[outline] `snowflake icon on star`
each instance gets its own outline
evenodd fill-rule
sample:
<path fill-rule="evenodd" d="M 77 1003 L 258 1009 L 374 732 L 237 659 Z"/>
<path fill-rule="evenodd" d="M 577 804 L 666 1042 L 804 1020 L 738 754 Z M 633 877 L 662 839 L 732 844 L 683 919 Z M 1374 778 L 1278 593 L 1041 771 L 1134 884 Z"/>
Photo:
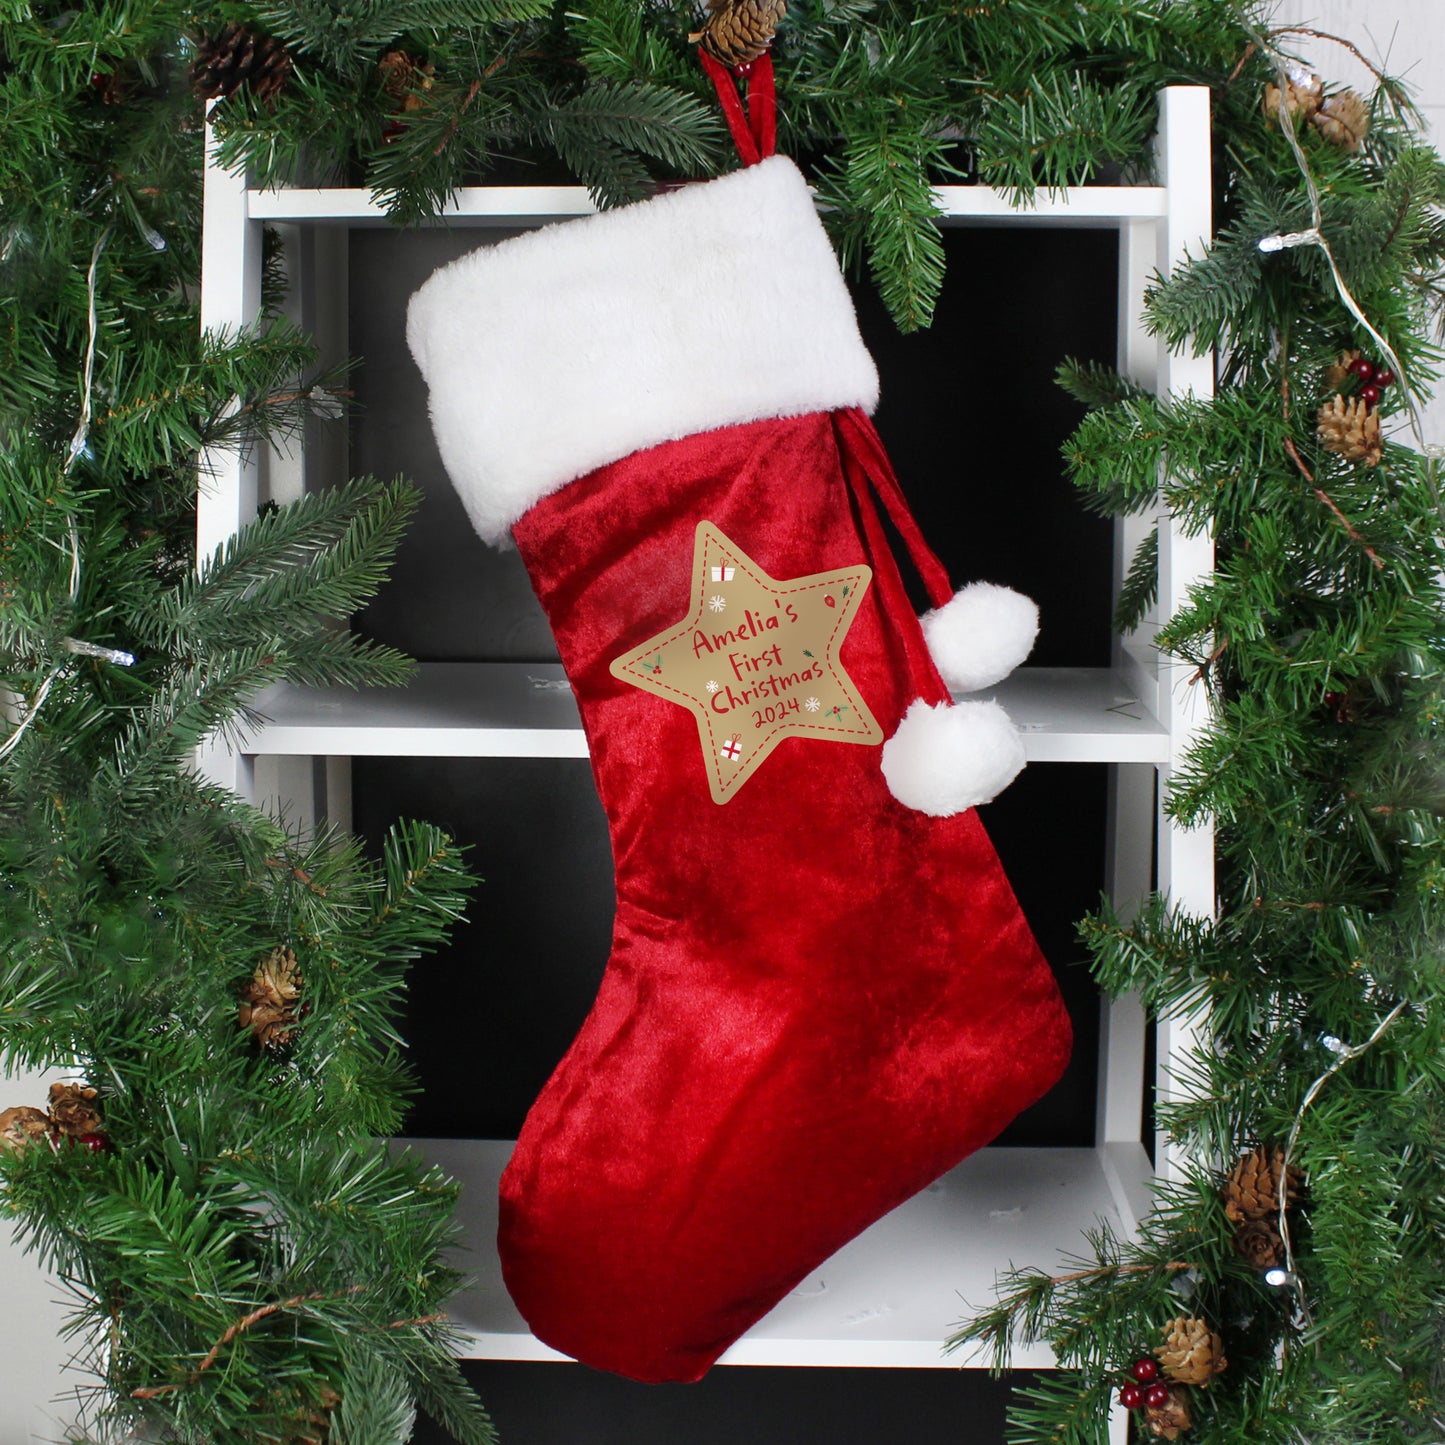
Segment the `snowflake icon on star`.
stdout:
<path fill-rule="evenodd" d="M 709 694 L 713 694 L 720 690 L 720 684 L 715 680 L 709 680 L 706 685 L 706 689 Z"/>
<path fill-rule="evenodd" d="M 819 711 L 821 704 L 819 699 L 815 697 L 808 697 L 804 704 L 806 711 L 813 713 Z"/>
<path fill-rule="evenodd" d="M 712 595 L 708 601 L 708 605 L 711 611 L 715 613 L 720 613 L 724 611 L 727 605 L 725 597 L 721 595 Z"/>

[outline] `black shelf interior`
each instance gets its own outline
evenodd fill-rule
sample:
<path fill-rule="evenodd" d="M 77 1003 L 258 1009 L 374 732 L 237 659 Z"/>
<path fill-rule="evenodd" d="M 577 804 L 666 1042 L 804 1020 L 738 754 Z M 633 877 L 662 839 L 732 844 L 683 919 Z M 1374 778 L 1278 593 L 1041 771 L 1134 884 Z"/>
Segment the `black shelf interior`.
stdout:
<path fill-rule="evenodd" d="M 980 1445 L 1004 1439 L 1005 1410 L 1011 1385 L 1027 1387 L 1035 1376 L 1024 1372 L 999 1381 L 977 1371 L 931 1370 L 716 1368 L 698 1384 L 643 1386 L 576 1366 L 468 1361 L 462 1367 L 486 1403 L 503 1445 L 735 1445 L 740 1440 L 796 1445 L 875 1445 L 881 1441 L 923 1445 Z M 429 1420 L 422 1420 L 413 1439 L 416 1445 L 445 1445 L 453 1438 Z"/>

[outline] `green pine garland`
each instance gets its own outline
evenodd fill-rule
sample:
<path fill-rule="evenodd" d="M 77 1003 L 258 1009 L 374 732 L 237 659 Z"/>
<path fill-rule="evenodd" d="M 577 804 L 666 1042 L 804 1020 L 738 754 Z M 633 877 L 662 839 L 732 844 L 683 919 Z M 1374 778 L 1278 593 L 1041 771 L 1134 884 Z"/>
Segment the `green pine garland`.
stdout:
<path fill-rule="evenodd" d="M 30 718 L 0 777 L 0 1056 L 23 1065 L 71 1064 L 95 1083 L 108 1151 L 68 1144 L 0 1152 L 5 1209 L 75 1293 L 77 1334 L 94 1351 L 96 1409 L 192 1441 L 403 1441 L 419 1403 L 470 1442 L 491 1434 L 447 1352 L 451 1186 L 371 1143 L 396 1129 L 405 1083 L 392 1022 L 407 964 L 461 912 L 466 870 L 435 829 L 403 826 L 377 865 L 343 837 L 301 838 L 185 770 L 199 739 L 246 721 L 247 698 L 269 681 L 395 683 L 406 662 L 317 623 L 350 614 L 380 581 L 411 502 L 406 488 L 363 479 L 260 519 L 196 573 L 192 537 L 200 449 L 253 444 L 328 406 L 338 381 L 316 375 L 307 343 L 268 314 L 245 335 L 201 338 L 197 325 L 200 133 L 187 73 L 197 47 L 234 23 L 287 50 L 287 83 L 269 99 L 242 85 L 212 109 L 227 157 L 261 178 L 367 184 L 402 223 L 432 216 L 453 186 L 477 179 L 580 180 L 606 205 L 731 166 L 725 135 L 687 41 L 692 5 L 596 0 L 571 11 L 535 0 L 297 0 L 287 3 L 6 0 L 0 7 L 0 649 L 8 734 Z M 1195 1441 L 1400 1445 L 1445 1434 L 1445 1019 L 1440 948 L 1445 860 L 1439 465 L 1406 441 L 1402 388 L 1425 389 L 1438 358 L 1445 177 L 1398 82 L 1379 79 L 1363 145 L 1301 111 L 1293 146 L 1264 97 L 1290 44 L 1254 0 L 795 1 L 777 37 L 781 148 L 806 159 L 844 259 L 868 269 L 901 327 L 927 325 L 943 270 L 931 185 L 971 174 L 1020 196 L 1117 170 L 1143 176 L 1157 88 L 1178 82 L 1211 87 L 1217 163 L 1215 243 L 1150 292 L 1151 328 L 1220 356 L 1217 399 L 1161 401 L 1101 368 L 1062 364 L 1060 381 L 1091 408 L 1065 456 L 1088 504 L 1110 515 L 1167 505 L 1216 544 L 1219 569 L 1159 631 L 1159 645 L 1214 702 L 1213 719 L 1169 792 L 1172 816 L 1217 828 L 1220 909 L 1204 920 L 1154 898 L 1126 916 L 1105 905 L 1082 925 L 1102 988 L 1139 991 L 1150 1011 L 1208 1008 L 1184 1101 L 1161 1121 L 1196 1162 L 1129 1241 L 1102 1231 L 1063 1277 L 1020 1270 L 955 1345 L 1048 1340 L 1063 1367 L 1019 1396 L 1009 1430 L 1017 1445 L 1095 1445 L 1125 1369 L 1183 1315 L 1220 1333 L 1230 1367 L 1186 1396 Z M 1375 466 L 1323 445 L 1316 413 L 1359 385 L 1331 372 L 1344 351 L 1380 359 L 1316 246 L 1261 253 L 1258 241 L 1312 224 L 1304 158 L 1342 281 L 1401 362 L 1379 405 L 1388 431 Z M 1240 1252 L 1223 1191 L 1228 1169 L 1252 1147 L 1288 1148 L 1305 1188 L 1287 1216 L 1295 1281 L 1272 1287 Z M 257 964 L 283 944 L 296 952 L 306 1007 L 292 1044 L 268 1050 L 238 1025 L 237 1004 Z M 1119 600 L 1118 626 L 1139 626 L 1156 597 L 1156 544 L 1144 542 Z M 73 651 L 75 642 L 135 654 L 134 667 Z"/>
<path fill-rule="evenodd" d="M 409 661 L 321 622 L 346 619 L 379 585 L 415 500 L 409 487 L 363 479 L 270 512 L 196 569 L 195 512 L 201 450 L 254 446 L 333 406 L 336 379 L 317 375 L 311 344 L 269 314 L 254 332 L 202 336 L 198 322 L 201 130 L 180 41 L 192 18 L 181 5 L 6 5 L 0 29 L 0 660 L 6 755 L 0 782 L 0 1056 L 8 1066 L 66 1069 L 97 1091 L 86 1128 L 0 1152 L 3 1210 L 71 1295 L 73 1336 L 92 1379 L 81 1391 L 81 1427 L 197 1442 L 401 1441 L 419 1404 L 478 1445 L 494 1434 L 457 1368 L 443 1306 L 460 1281 L 449 1263 L 456 1186 L 376 1142 L 399 1130 L 409 1085 L 395 1028 L 408 966 L 460 918 L 470 880 L 456 847 L 428 825 L 398 825 L 377 862 L 343 836 L 300 837 L 189 770 L 199 741 L 248 721 L 248 698 L 272 681 L 396 685 Z M 294 950 L 302 979 L 294 1039 L 268 1048 L 240 1023 L 241 1000 L 257 966 L 279 947 Z M 42 1118 L 47 1100 L 6 1098 L 1 1103 Z"/>

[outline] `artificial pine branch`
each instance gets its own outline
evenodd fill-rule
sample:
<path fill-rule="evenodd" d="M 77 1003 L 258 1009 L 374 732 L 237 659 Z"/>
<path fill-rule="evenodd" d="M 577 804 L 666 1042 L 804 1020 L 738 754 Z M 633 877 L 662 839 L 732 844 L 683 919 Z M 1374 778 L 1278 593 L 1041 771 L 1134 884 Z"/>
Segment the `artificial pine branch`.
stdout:
<path fill-rule="evenodd" d="M 1193 1424 L 1204 1438 L 1428 1439 L 1434 1386 L 1424 1361 L 1442 1337 L 1441 1316 L 1416 1286 L 1441 1268 L 1426 1215 L 1397 1161 L 1439 1154 L 1437 1069 L 1413 1019 L 1439 1007 L 1435 970 L 1401 966 L 1414 952 L 1401 929 L 1421 921 L 1421 869 L 1409 852 L 1440 847 L 1438 786 L 1413 770 L 1437 709 L 1439 599 L 1431 469 L 1406 453 L 1390 459 L 1390 481 L 1322 454 L 1298 426 L 1335 384 L 1325 376 L 1353 329 L 1318 255 L 1261 260 L 1258 237 L 1299 224 L 1299 204 L 1255 155 L 1216 245 L 1154 290 L 1149 317 L 1171 343 L 1228 344 L 1227 387 L 1214 402 L 1131 403 L 1069 373 L 1097 406 L 1068 446 L 1070 464 L 1090 503 L 1119 513 L 1150 501 L 1155 484 L 1181 522 L 1216 538 L 1217 571 L 1158 632 L 1159 646 L 1193 668 L 1185 680 L 1212 693 L 1216 716 L 1173 779 L 1167 806 L 1183 824 L 1207 818 L 1216 825 L 1221 866 L 1219 920 L 1189 920 L 1156 899 L 1126 925 L 1107 905 L 1084 929 L 1105 989 L 1142 991 L 1148 1008 L 1171 1012 L 1200 1005 L 1209 1042 L 1177 1066 L 1182 1096 L 1160 1112 L 1160 1125 L 1206 1160 L 1227 1160 L 1247 1140 L 1298 1138 L 1296 1159 L 1325 1192 L 1307 1200 L 1309 1236 L 1295 1242 L 1307 1270 L 1312 1350 L 1298 1348 L 1297 1323 L 1277 1314 L 1252 1347 L 1279 1342 L 1283 1357 L 1263 1356 Z M 1361 161 L 1324 158 L 1336 212 L 1379 217 L 1378 246 L 1405 235 L 1422 271 L 1409 285 L 1383 288 L 1364 254 L 1351 273 L 1373 315 L 1410 365 L 1430 360 L 1421 343 L 1433 304 L 1434 236 L 1412 218 L 1416 184 L 1428 195 L 1433 167 L 1391 161 L 1388 145 L 1410 147 L 1409 137 L 1377 137 L 1382 153 Z M 1096 1313 L 1052 1280 L 1038 1279 L 985 1318 L 994 1335 L 1034 1330 L 1057 1309 L 1048 1337 L 1064 1361 Z M 1077 1423 L 1085 1388 L 1069 1381 L 1035 1395 L 1013 1413 L 1019 1439 L 1097 1438 L 1103 1422 Z M 1398 1018 L 1391 1032 L 1337 1072 L 1322 1043 L 1377 1034 L 1380 1019 Z M 1200 1266 L 1230 1313 L 1259 1320 L 1259 1303 Z M 1248 138 L 1257 118 L 1240 108 L 1235 158 L 1273 145 Z M 1088 1368 L 1120 1368 L 1136 1344 L 1119 1339 Z M 1144 1229 L 1180 1238 L 1181 1220 L 1156 1212 Z M 1218 1227 L 1194 1222 L 1185 1238 L 1218 1238 Z"/>
<path fill-rule="evenodd" d="M 684 72 L 679 58 L 685 54 L 692 19 L 684 7 L 640 6 L 629 0 L 601 0 L 567 17 L 583 66 L 597 79 L 623 82 L 640 79 L 655 80 L 665 77 L 672 82 Z"/>
<path fill-rule="evenodd" d="M 363 1349 L 351 1348 L 346 1351 L 340 1403 L 332 1423 L 332 1439 L 339 1445 L 403 1445 L 411 1438 L 415 1420 L 415 1407 L 403 1375 L 390 1363 Z"/>
<path fill-rule="evenodd" d="M 993 97 L 983 114 L 975 136 L 981 154 L 980 177 L 1021 201 L 1030 198 L 1038 186 L 1054 189 L 1082 182 L 1097 166 L 1139 158 L 1154 123 L 1152 95 L 1142 90 L 1101 87 L 1084 73 L 1055 73 L 1046 78 L 1033 76 L 1019 93 Z"/>
<path fill-rule="evenodd" d="M 398 36 L 414 33 L 442 33 L 450 31 L 483 31 L 544 19 L 551 8 L 547 0 L 390 0 L 290 0 L 285 4 L 258 4 L 257 17 L 268 29 L 304 54 L 310 54 L 354 79 L 360 78 Z"/>
<path fill-rule="evenodd" d="M 1055 380 L 1067 393 L 1091 409 L 1149 395 L 1146 389 L 1115 369 L 1096 362 L 1087 362 L 1067 357 L 1056 369 Z"/>
<path fill-rule="evenodd" d="M 600 205 L 609 206 L 640 199 L 649 193 L 653 184 L 641 157 L 652 157 L 685 175 L 700 177 L 711 175 L 722 132 L 715 116 L 696 100 L 639 80 L 619 83 L 600 80 L 562 102 L 530 110 L 521 127 L 529 137 L 555 150 L 588 188 Z"/>
<path fill-rule="evenodd" d="M 935 203 L 927 176 L 928 158 L 940 159 L 943 148 L 940 141 L 878 122 L 869 129 L 849 134 L 842 164 L 835 181 L 824 193 L 837 210 L 828 220 L 835 234 L 855 228 L 881 296 L 901 330 L 910 331 L 928 325 L 943 279 L 944 256 Z M 845 256 L 850 243 L 843 241 Z"/>
<path fill-rule="evenodd" d="M 495 1445 L 496 1438 L 489 1420 L 464 1378 L 454 1358 L 448 1355 L 426 1363 L 430 1368 L 414 1368 L 412 1383 L 422 1407 L 461 1445 Z"/>
<path fill-rule="evenodd" d="M 1117 633 L 1129 634 L 1141 627 L 1157 601 L 1158 589 L 1158 550 L 1159 536 L 1157 525 L 1137 546 L 1123 581 L 1112 618 L 1112 626 Z"/>

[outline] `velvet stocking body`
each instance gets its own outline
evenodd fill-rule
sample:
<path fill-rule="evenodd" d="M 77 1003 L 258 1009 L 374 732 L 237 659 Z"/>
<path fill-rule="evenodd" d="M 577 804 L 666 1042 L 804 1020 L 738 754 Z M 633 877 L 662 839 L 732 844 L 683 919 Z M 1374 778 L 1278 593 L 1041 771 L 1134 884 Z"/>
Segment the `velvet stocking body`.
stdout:
<path fill-rule="evenodd" d="M 772 577 L 785 580 L 861 562 L 874 572 L 838 656 L 887 737 L 916 698 L 945 701 L 862 478 L 856 414 L 819 412 L 728 427 L 637 451 L 547 495 L 517 519 L 512 532 L 551 624 L 579 705 L 614 852 L 617 903 L 612 952 L 592 1013 L 530 1113 L 501 1186 L 500 1250 L 508 1290 L 540 1339 L 591 1365 L 649 1381 L 697 1379 L 735 1339 L 840 1245 L 991 1138 L 1059 1077 L 1070 1047 L 1067 1014 L 975 810 L 937 818 L 901 805 L 883 781 L 878 745 L 788 735 L 724 804 L 712 800 L 695 714 L 612 675 L 613 660 L 688 615 L 698 523 L 710 522 Z"/>

